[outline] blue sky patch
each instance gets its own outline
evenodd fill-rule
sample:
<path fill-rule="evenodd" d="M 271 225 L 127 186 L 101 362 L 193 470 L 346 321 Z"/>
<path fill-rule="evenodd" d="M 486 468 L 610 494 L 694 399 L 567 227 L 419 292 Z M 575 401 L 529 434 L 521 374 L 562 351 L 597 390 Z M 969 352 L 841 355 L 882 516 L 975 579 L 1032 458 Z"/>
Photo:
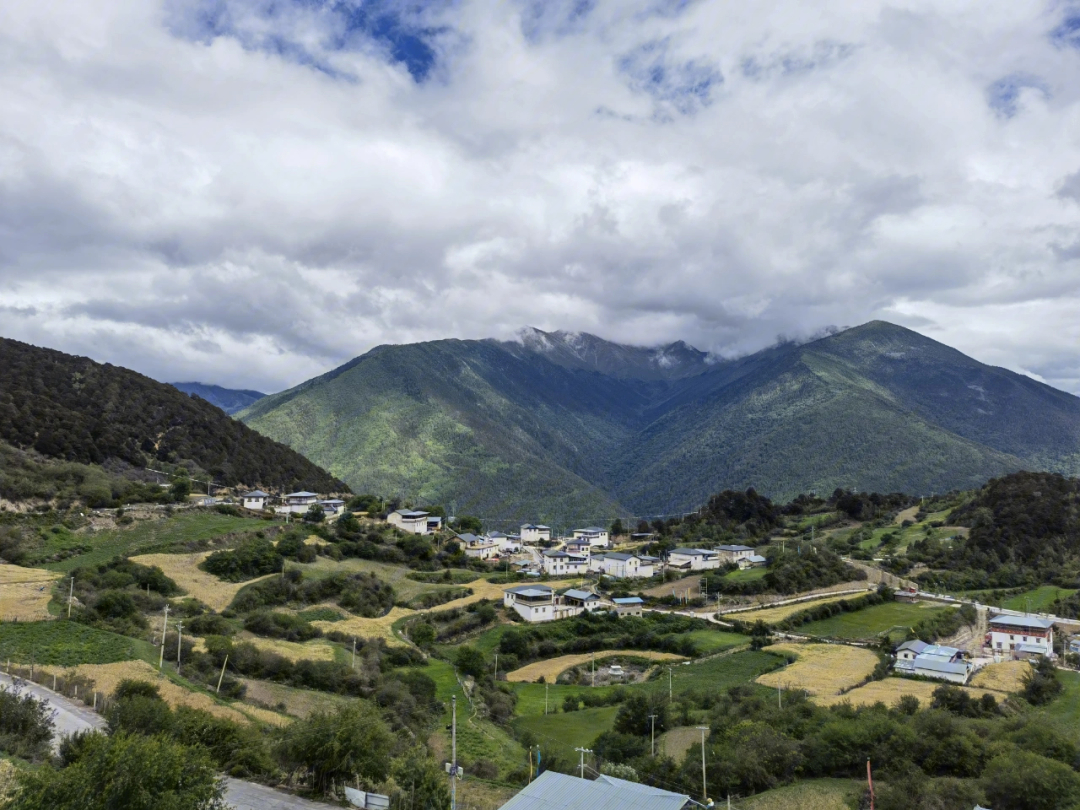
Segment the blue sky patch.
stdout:
<path fill-rule="evenodd" d="M 747 78 L 753 80 L 764 80 L 777 76 L 794 76 L 833 66 L 853 55 L 857 48 L 855 44 L 825 40 L 815 42 L 809 51 L 802 52 L 792 51 L 745 57 L 740 64 L 740 72 Z"/>
<path fill-rule="evenodd" d="M 1045 97 L 1050 97 L 1050 92 L 1045 83 L 1037 77 L 1026 74 L 1012 74 L 999 79 L 991 84 L 987 90 L 988 105 L 1000 116 L 1006 118 L 1013 118 L 1019 111 L 1019 100 L 1022 90 L 1030 88 L 1039 90 Z"/>
<path fill-rule="evenodd" d="M 1053 43 L 1059 46 L 1066 46 L 1080 49 L 1080 12 L 1073 11 L 1055 28 L 1050 32 L 1050 38 Z"/>
<path fill-rule="evenodd" d="M 668 39 L 647 42 L 621 57 L 618 62 L 619 69 L 627 78 L 631 89 L 651 95 L 659 105 L 658 113 L 668 114 L 672 111 L 689 116 L 713 102 L 713 90 L 724 83 L 724 76 L 717 65 L 698 59 L 681 59 L 671 55 Z"/>

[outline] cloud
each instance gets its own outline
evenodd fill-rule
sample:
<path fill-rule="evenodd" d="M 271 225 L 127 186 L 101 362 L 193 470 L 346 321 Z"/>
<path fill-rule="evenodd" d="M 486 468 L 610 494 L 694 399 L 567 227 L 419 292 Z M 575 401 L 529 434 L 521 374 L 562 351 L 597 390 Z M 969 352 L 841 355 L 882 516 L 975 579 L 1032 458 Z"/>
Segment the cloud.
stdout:
<path fill-rule="evenodd" d="M 979 357 L 1079 391 L 1076 254 L 1079 147 L 1072 136 L 1080 102 L 1080 55 L 1072 12 L 1054 2 L 971 8 L 925 1 L 726 4 L 669 0 L 532 0 L 417 3 L 410 0 L 71 0 L 63 5 L 11 0 L 0 13 L 0 334 L 137 368 L 160 379 L 192 379 L 270 391 L 297 383 L 384 342 L 511 336 L 522 326 L 594 332 L 611 339 L 648 344 L 681 339 L 722 356 L 761 349 L 781 334 L 803 340 L 829 324 L 856 324 L 879 316 L 904 323 Z"/>

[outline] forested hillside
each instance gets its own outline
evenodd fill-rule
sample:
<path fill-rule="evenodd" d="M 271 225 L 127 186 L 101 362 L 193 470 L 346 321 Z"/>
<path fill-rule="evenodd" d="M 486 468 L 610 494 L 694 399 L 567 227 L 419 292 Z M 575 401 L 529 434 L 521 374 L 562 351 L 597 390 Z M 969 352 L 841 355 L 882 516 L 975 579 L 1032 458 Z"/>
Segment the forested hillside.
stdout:
<path fill-rule="evenodd" d="M 782 501 L 802 492 L 830 493 L 837 488 L 925 494 L 978 487 L 989 478 L 1027 468 L 1080 473 L 1080 399 L 1017 374 L 985 365 L 910 330 L 878 321 L 803 345 L 785 344 L 736 360 L 713 359 L 681 343 L 650 349 L 620 346 L 589 335 L 528 331 L 515 343 L 450 340 L 402 346 L 382 346 L 321 377 L 255 403 L 237 417 L 317 461 L 354 487 L 428 503 L 456 504 L 459 511 L 507 521 L 525 517 L 557 523 L 597 520 L 605 516 L 674 514 L 697 509 L 714 491 L 752 489 Z"/>
<path fill-rule="evenodd" d="M 216 406 L 229 414 L 233 414 L 266 396 L 261 391 L 230 389 L 221 386 L 206 384 L 198 382 L 178 382 L 169 384 L 188 395 L 194 394 Z"/>
<path fill-rule="evenodd" d="M 279 489 L 309 489 L 319 492 L 343 491 L 344 485 L 303 456 L 233 420 L 211 404 L 129 370 L 6 339 L 0 338 L 0 440 L 16 448 L 31 449 L 42 457 L 97 466 L 113 460 L 140 468 L 157 463 L 190 465 L 224 485 L 241 484 Z"/>

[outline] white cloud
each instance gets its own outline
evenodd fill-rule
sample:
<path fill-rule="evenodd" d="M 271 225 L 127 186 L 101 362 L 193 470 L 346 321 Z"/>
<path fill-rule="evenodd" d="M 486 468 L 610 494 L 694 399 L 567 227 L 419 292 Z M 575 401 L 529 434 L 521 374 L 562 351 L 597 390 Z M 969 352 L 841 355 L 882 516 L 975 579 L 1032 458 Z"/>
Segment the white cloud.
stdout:
<path fill-rule="evenodd" d="M 469 2 L 405 8 L 394 1 L 272 4 L 257 0 L 154 4 L 139 0 L 73 0 L 63 4 L 10 0 L 0 16 L 0 333 L 136 368 L 162 379 L 191 379 L 272 390 L 298 382 L 381 343 L 456 337 L 510 337 L 525 323 L 644 343 L 681 339 L 723 355 L 761 348 L 780 334 L 808 335 L 827 325 L 890 317 L 981 358 L 1080 392 L 1076 312 L 1080 303 L 1079 141 L 1080 19 L 1058 3 L 862 2 Z"/>

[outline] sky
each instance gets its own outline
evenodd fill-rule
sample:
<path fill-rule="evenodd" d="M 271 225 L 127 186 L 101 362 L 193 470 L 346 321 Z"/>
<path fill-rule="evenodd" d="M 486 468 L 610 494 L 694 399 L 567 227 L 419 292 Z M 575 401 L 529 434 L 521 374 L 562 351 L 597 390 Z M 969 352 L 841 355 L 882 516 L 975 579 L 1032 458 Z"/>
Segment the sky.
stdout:
<path fill-rule="evenodd" d="M 270 392 L 300 383 L 380 344 L 446 338 L 511 338 L 522 326 L 590 332 L 620 342 L 649 345 L 681 340 L 724 357 L 878 318 L 902 324 L 984 361 L 1080 392 L 1080 2 L 1044 2 L 681 0 L 428 0 L 8 0 L 0 5 L 0 335 L 130 367 L 164 381 L 194 380 Z"/>

